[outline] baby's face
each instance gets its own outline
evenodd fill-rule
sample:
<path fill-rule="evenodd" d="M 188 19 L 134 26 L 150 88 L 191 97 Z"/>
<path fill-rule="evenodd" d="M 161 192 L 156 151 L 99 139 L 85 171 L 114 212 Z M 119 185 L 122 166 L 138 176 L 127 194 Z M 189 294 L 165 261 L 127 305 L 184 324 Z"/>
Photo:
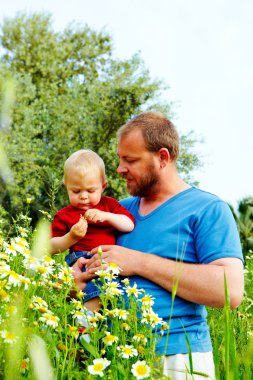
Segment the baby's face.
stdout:
<path fill-rule="evenodd" d="M 101 179 L 100 173 L 95 171 L 91 171 L 85 174 L 85 178 L 83 175 L 78 175 L 77 173 L 73 173 L 73 175 L 69 175 L 69 177 L 66 183 L 66 186 L 69 198 L 70 204 L 77 208 L 85 211 L 97 205 L 100 201 L 102 193 L 107 183 L 103 183 Z"/>

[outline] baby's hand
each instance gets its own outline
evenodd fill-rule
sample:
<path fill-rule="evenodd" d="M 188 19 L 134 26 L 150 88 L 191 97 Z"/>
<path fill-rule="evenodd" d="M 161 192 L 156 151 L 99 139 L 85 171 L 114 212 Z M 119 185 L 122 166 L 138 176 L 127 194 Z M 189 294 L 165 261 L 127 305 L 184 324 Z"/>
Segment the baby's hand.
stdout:
<path fill-rule="evenodd" d="M 85 236 L 87 231 L 88 224 L 85 218 L 81 217 L 79 221 L 75 224 L 74 224 L 70 230 L 70 235 L 74 238 L 81 238 Z"/>
<path fill-rule="evenodd" d="M 100 222 L 104 222 L 106 219 L 106 215 L 109 213 L 96 209 L 88 209 L 85 214 L 85 218 L 95 223 L 99 221 Z"/>

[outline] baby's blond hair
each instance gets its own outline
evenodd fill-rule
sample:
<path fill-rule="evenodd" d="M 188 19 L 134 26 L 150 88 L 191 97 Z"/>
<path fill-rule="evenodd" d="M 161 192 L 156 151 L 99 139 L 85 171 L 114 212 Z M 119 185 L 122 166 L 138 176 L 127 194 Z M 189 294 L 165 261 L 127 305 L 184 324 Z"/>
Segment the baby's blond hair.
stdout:
<path fill-rule="evenodd" d="M 88 150 L 82 149 L 71 154 L 65 162 L 64 167 L 64 171 L 63 182 L 65 186 L 70 175 L 77 172 L 80 176 L 84 176 L 91 171 L 97 170 L 100 174 L 102 183 L 106 182 L 105 167 L 104 163 L 102 159 L 98 154 L 91 150 L 87 149 Z"/>

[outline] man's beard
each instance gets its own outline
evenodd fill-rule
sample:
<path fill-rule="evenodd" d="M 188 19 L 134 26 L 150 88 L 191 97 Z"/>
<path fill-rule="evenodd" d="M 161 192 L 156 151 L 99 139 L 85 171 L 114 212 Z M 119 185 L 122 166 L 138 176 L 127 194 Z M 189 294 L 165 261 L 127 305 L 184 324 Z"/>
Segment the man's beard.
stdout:
<path fill-rule="evenodd" d="M 127 189 L 130 195 L 134 196 L 145 197 L 149 196 L 153 193 L 156 186 L 159 181 L 158 175 L 157 174 L 154 170 L 153 166 L 151 166 L 147 169 L 148 174 L 144 175 L 140 178 L 139 183 L 131 184 L 127 184 Z"/>

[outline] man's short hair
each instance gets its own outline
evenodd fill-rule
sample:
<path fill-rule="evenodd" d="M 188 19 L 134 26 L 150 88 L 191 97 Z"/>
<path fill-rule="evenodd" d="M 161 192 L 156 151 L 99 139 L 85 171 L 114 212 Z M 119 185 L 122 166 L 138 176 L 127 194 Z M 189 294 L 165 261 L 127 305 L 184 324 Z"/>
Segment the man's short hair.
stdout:
<path fill-rule="evenodd" d="M 169 152 L 172 161 L 176 161 L 178 157 L 179 153 L 179 136 L 177 131 L 175 127 L 170 120 L 165 117 L 162 113 L 158 112 L 145 112 L 135 117 L 119 128 L 117 134 L 118 138 L 124 137 L 134 130 L 141 130 L 144 140 L 147 149 L 152 152 L 156 152 L 163 148 L 167 148 Z"/>

